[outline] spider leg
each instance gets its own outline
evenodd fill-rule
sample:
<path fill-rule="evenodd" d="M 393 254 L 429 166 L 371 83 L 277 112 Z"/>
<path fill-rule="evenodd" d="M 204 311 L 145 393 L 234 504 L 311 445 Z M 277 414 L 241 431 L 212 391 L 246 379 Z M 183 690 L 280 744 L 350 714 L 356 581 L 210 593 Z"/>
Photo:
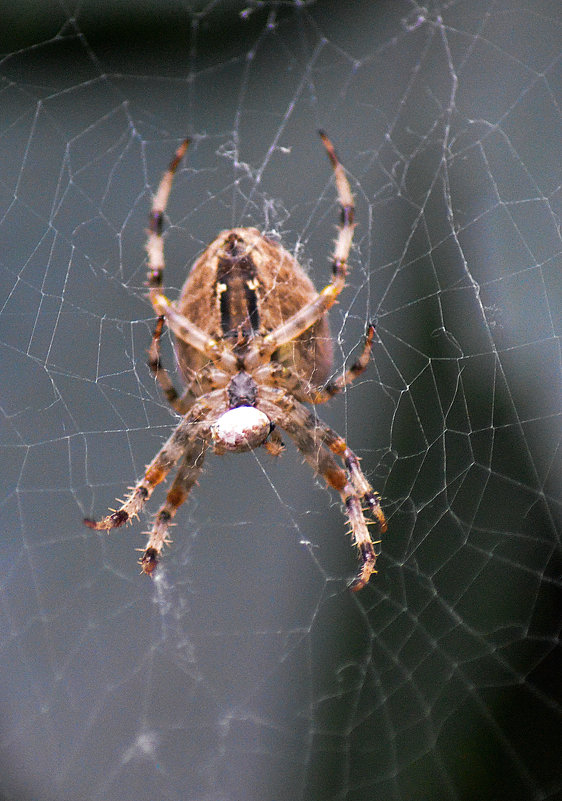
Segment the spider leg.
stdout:
<path fill-rule="evenodd" d="M 322 443 L 328 447 L 330 451 L 341 458 L 351 478 L 353 486 L 363 502 L 367 504 L 368 508 L 376 523 L 380 534 L 384 534 L 387 529 L 387 523 L 380 504 L 380 497 L 371 487 L 360 467 L 359 459 L 349 447 L 344 439 L 322 421 L 310 414 L 315 431 Z"/>
<path fill-rule="evenodd" d="M 280 456 L 284 450 L 285 447 L 280 434 L 277 428 L 276 428 L 271 431 L 269 436 L 263 446 L 270 455 L 276 457 Z"/>
<path fill-rule="evenodd" d="M 187 499 L 190 491 L 197 481 L 202 469 L 207 443 L 199 439 L 193 439 L 188 444 L 180 467 L 172 485 L 167 494 L 166 500 L 157 513 L 147 544 L 140 560 L 143 572 L 149 575 L 153 573 L 158 564 L 159 558 L 164 545 L 169 543 L 168 530 L 178 509 Z"/>
<path fill-rule="evenodd" d="M 159 289 L 163 283 L 163 274 L 165 266 L 162 235 L 163 225 L 163 220 L 176 170 L 190 143 L 187 137 L 178 148 L 167 170 L 163 175 L 156 193 L 153 199 L 149 224 L 148 238 L 146 247 L 149 261 L 149 267 L 147 283 L 151 291 L 151 300 L 154 289 Z"/>
<path fill-rule="evenodd" d="M 165 266 L 164 254 L 163 229 L 164 216 L 176 170 L 188 147 L 190 140 L 186 138 L 178 148 L 168 168 L 162 177 L 156 193 L 153 199 L 149 221 L 148 237 L 146 247 L 148 258 L 147 286 L 149 287 L 149 297 L 157 317 L 163 316 L 173 332 L 191 346 L 204 353 L 215 362 L 219 361 L 222 352 L 217 342 L 208 336 L 196 325 L 182 315 L 176 312 L 171 302 L 163 292 L 163 277 Z"/>
<path fill-rule="evenodd" d="M 260 392 L 260 400 L 257 405 L 280 427 L 287 431 L 307 461 L 324 479 L 327 484 L 338 491 L 345 506 L 355 544 L 359 548 L 361 562 L 359 572 L 349 587 L 354 591 L 360 590 L 367 584 L 372 573 L 376 572 L 376 553 L 362 510 L 362 502 L 367 503 L 378 525 L 379 533 L 386 531 L 386 523 L 378 498 L 360 469 L 358 459 L 348 447 L 344 440 L 311 414 L 308 409 L 282 390 L 263 388 Z M 341 457 L 347 470 L 338 466 L 332 453 Z"/>
<path fill-rule="evenodd" d="M 176 428 L 146 469 L 144 476 L 139 480 L 121 506 L 98 521 L 85 518 L 84 523 L 89 527 L 96 530 L 109 530 L 122 526 L 139 513 L 157 485 L 162 482 L 183 454 L 188 444 L 194 439 L 198 438 L 206 441 L 210 439 L 210 425 L 207 419 L 209 408 L 222 410 L 227 407 L 226 394 L 224 390 L 217 390 L 206 397 L 205 403 L 196 403 L 189 412 L 179 423 Z"/>
<path fill-rule="evenodd" d="M 151 297 L 152 302 L 158 316 L 164 316 L 166 323 L 176 337 L 204 354 L 215 364 L 231 372 L 236 372 L 238 363 L 236 357 L 231 351 L 220 345 L 218 341 L 209 336 L 176 309 L 166 296 L 158 292 L 155 298 Z"/>
<path fill-rule="evenodd" d="M 332 261 L 332 280 L 312 301 L 304 305 L 301 309 L 264 337 L 264 345 L 260 353 L 262 363 L 278 348 L 299 336 L 309 328 L 330 309 L 345 286 L 347 271 L 347 262 L 350 252 L 354 228 L 354 201 L 346 175 L 330 140 L 324 131 L 318 131 L 334 171 L 341 212 L 339 230 Z"/>
<path fill-rule="evenodd" d="M 370 357 L 375 329 L 374 324 L 369 324 L 365 338 L 363 349 L 359 357 L 346 371 L 335 380 L 327 383 L 324 387 L 319 388 L 302 378 L 292 369 L 274 361 L 268 362 L 257 369 L 253 375 L 258 384 L 265 383 L 278 387 L 284 388 L 300 401 L 315 404 L 325 403 L 356 379 L 367 368 Z"/>
<path fill-rule="evenodd" d="M 149 356 L 148 365 L 159 384 L 169 404 L 178 414 L 183 415 L 190 409 L 197 397 L 192 388 L 193 382 L 189 385 L 181 396 L 179 394 L 175 388 L 170 378 L 167 370 L 162 365 L 160 357 L 160 340 L 163 328 L 164 318 L 162 315 L 158 320 L 153 335 L 150 347 L 148 352 Z"/>
<path fill-rule="evenodd" d="M 327 383 L 323 388 L 318 391 L 317 396 L 321 399 L 313 401 L 315 403 L 322 403 L 328 400 L 343 390 L 346 386 L 350 384 L 360 375 L 364 372 L 368 365 L 371 354 L 375 328 L 374 324 L 370 323 L 367 328 L 363 349 L 360 355 L 356 360 L 345 372 L 336 379 Z"/>

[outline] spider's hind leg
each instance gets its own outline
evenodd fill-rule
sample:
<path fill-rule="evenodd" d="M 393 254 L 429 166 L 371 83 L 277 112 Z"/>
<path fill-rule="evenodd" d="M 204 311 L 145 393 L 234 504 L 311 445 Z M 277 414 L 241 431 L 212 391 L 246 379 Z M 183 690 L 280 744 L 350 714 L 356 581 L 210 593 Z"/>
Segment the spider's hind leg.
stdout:
<path fill-rule="evenodd" d="M 163 232 L 163 220 L 176 170 L 190 143 L 190 139 L 185 139 L 178 148 L 168 168 L 162 177 L 157 191 L 153 199 L 149 222 L 148 238 L 146 247 L 148 255 L 149 267 L 147 278 L 147 285 L 151 290 L 160 289 L 163 283 L 163 275 L 165 264 L 164 260 L 162 230 Z"/>
<path fill-rule="evenodd" d="M 315 298 L 306 304 L 265 336 L 260 363 L 265 363 L 268 357 L 281 346 L 290 342 L 306 331 L 331 308 L 344 288 L 348 269 L 347 264 L 351 248 L 355 224 L 354 219 L 355 210 L 353 196 L 346 176 L 332 143 L 324 131 L 318 131 L 334 172 L 340 208 L 340 223 L 338 227 L 338 233 L 332 258 L 332 279 Z"/>
<path fill-rule="evenodd" d="M 179 313 L 164 293 L 163 282 L 165 265 L 163 232 L 164 216 L 176 170 L 188 147 L 190 140 L 186 138 L 178 148 L 168 168 L 162 177 L 152 203 L 146 247 L 148 258 L 148 268 L 146 284 L 149 289 L 149 297 L 156 315 L 165 318 L 166 323 L 178 338 L 206 355 L 214 362 L 222 361 L 231 365 L 236 363 L 233 357 L 229 359 L 213 338 L 209 336 L 194 323 Z M 169 388 L 170 382 L 166 382 L 165 393 Z M 177 399 L 176 392 L 173 401 Z"/>

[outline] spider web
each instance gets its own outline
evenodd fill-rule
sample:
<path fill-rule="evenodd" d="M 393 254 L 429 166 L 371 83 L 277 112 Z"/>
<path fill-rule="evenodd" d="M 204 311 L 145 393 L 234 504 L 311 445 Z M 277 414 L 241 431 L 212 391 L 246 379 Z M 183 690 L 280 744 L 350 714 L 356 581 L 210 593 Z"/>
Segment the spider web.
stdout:
<path fill-rule="evenodd" d="M 452 0 L 448 2 L 292 2 L 109 4 L 63 1 L 3 10 L 1 160 L 2 532 L 0 668 L 0 791 L 5 799 L 224 799 L 560 799 L 560 628 L 561 14 L 556 0 Z M 290 446 L 279 461 L 264 452 L 209 459 L 199 487 L 178 515 L 173 542 L 155 582 L 139 575 L 135 552 L 163 495 L 157 492 L 143 521 L 108 536 L 82 527 L 82 516 L 100 516 L 141 472 L 176 423 L 145 364 L 154 318 L 145 297 L 144 231 L 152 193 L 177 143 L 188 133 L 194 141 L 172 191 L 166 240 L 168 292 L 175 298 L 191 262 L 220 229 L 253 224 L 295 252 L 319 288 L 327 281 L 337 205 L 332 174 L 315 131 L 325 127 L 338 148 L 356 199 L 358 221 L 348 286 L 331 315 L 338 369 L 353 356 L 369 320 L 376 320 L 377 338 L 370 370 L 320 413 L 356 450 L 390 520 L 374 578 L 355 596 L 345 588 L 357 565 L 339 505 Z M 163 358 L 173 366 L 170 339 L 165 338 Z"/>

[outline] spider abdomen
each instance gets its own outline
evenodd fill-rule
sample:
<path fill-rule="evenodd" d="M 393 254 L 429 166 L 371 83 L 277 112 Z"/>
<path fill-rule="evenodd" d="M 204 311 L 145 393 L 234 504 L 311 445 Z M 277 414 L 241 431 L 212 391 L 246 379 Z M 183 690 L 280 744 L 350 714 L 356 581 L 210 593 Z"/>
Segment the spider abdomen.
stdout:
<path fill-rule="evenodd" d="M 194 263 L 184 284 L 175 308 L 213 338 L 236 341 L 240 335 L 250 340 L 253 335 L 265 335 L 290 317 L 318 294 L 312 282 L 297 261 L 283 246 L 264 236 L 256 228 L 237 228 L 221 232 Z M 276 360 L 292 368 L 303 378 L 315 385 L 323 385 L 332 371 L 333 349 L 327 316 L 323 315 L 312 327 L 276 353 Z M 180 340 L 175 346 L 180 369 L 186 380 L 206 362 L 205 356 Z"/>

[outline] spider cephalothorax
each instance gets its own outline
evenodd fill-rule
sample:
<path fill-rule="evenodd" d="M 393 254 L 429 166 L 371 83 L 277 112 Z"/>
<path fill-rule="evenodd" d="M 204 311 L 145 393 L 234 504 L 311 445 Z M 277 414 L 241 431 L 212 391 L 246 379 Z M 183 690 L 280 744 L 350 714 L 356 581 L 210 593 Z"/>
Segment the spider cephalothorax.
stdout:
<path fill-rule="evenodd" d="M 319 404 L 331 399 L 367 367 L 375 328 L 368 326 L 364 349 L 357 362 L 335 381 L 327 381 L 332 367 L 332 346 L 326 314 L 344 287 L 354 226 L 353 199 L 345 173 L 325 132 L 319 132 L 334 171 L 341 211 L 341 220 L 333 258 L 333 279 L 319 294 L 296 260 L 280 245 L 251 228 L 237 228 L 221 232 L 193 265 L 176 304 L 169 301 L 163 291 L 163 219 L 175 171 L 189 144 L 187 139 L 180 145 L 154 196 L 147 246 L 149 296 L 158 318 L 149 353 L 149 364 L 172 408 L 182 419 L 120 507 L 99 521 L 84 520 L 89 527 L 105 531 L 125 524 L 140 511 L 156 487 L 179 461 L 179 469 L 154 524 L 140 564 L 147 575 L 155 570 L 173 518 L 198 478 L 209 444 L 218 453 L 250 451 L 262 445 L 275 456 L 283 450 L 279 431 L 284 429 L 313 468 L 342 496 L 362 565 L 351 587 L 356 590 L 364 586 L 375 569 L 376 556 L 361 506 L 366 505 L 382 534 L 387 527 L 377 494 L 372 490 L 347 442 L 310 412 L 304 403 Z M 187 388 L 178 395 L 159 357 L 159 342 L 165 322 L 176 337 L 177 360 Z M 343 467 L 336 462 L 335 455 L 343 461 Z"/>

